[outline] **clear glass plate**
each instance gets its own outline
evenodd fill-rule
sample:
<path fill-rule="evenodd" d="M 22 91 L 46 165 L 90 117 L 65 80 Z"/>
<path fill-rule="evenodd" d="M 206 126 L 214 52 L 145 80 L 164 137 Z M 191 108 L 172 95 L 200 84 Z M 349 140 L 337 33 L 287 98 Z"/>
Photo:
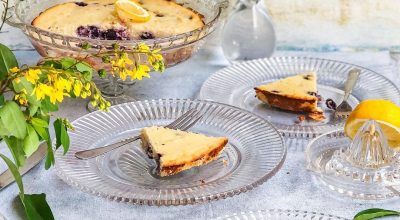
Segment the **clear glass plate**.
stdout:
<path fill-rule="evenodd" d="M 116 201 L 150 205 L 180 205 L 200 203 L 233 196 L 252 189 L 273 176 L 281 167 L 286 155 L 286 148 L 280 134 L 268 121 L 249 112 L 230 106 L 212 102 L 170 99 L 166 100 L 141 101 L 112 106 L 109 112 L 94 112 L 80 118 L 73 122 L 76 131 L 70 132 L 70 140 L 71 144 L 69 152 L 64 156 L 60 150 L 56 154 L 56 172 L 67 183 L 81 190 Z M 206 112 L 204 116 L 191 130 L 213 136 L 226 136 L 230 140 L 219 159 L 204 166 L 193 168 L 173 176 L 162 178 L 154 174 L 152 167 L 146 161 L 147 156 L 140 149 L 140 140 L 102 156 L 91 160 L 79 160 L 74 157 L 75 152 L 107 145 L 138 134 L 143 127 L 154 125 L 167 125 L 192 107 Z"/>
<path fill-rule="evenodd" d="M 312 220 L 316 219 L 321 220 L 349 220 L 349 219 L 331 215 L 327 214 L 312 212 L 308 211 L 292 210 L 270 209 L 272 210 L 266 210 L 252 211 L 237 213 L 217 218 L 216 220 L 273 220 Z"/>
<path fill-rule="evenodd" d="M 255 96 L 254 87 L 259 85 L 278 80 L 291 75 L 312 71 L 316 72 L 318 76 L 318 92 L 325 100 L 329 98 L 333 99 L 339 105 L 344 94 L 343 89 L 349 70 L 353 68 L 358 68 L 362 70 L 360 77 L 349 99 L 349 104 L 354 107 L 362 100 L 374 98 L 393 100 L 396 104 L 400 104 L 400 91 L 391 81 L 375 72 L 365 68 L 351 64 L 337 61 L 316 58 L 300 57 L 275 57 L 268 59 L 262 59 L 244 62 L 224 68 L 211 76 L 206 80 L 201 89 L 199 95 L 199 99 L 215 101 L 232 105 L 248 110 L 269 120 L 273 123 L 284 136 L 312 138 L 335 129 L 343 127 L 344 120 L 333 120 L 333 111 L 327 108 L 324 101 L 319 105 L 324 109 L 327 119 L 321 122 L 307 121 L 297 124 L 298 116 L 302 114 L 285 111 L 270 107 L 258 100 Z"/>

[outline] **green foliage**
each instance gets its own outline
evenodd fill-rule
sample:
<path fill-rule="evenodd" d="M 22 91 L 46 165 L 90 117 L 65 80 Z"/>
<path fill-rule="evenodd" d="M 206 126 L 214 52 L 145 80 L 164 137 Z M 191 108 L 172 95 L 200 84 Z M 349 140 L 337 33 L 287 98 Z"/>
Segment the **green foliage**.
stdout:
<path fill-rule="evenodd" d="M 27 127 L 27 134 L 23 142 L 23 147 L 26 157 L 28 157 L 32 155 L 38 148 L 40 143 L 39 140 L 39 138 L 33 126 L 28 124 Z"/>
<path fill-rule="evenodd" d="M 9 168 L 9 169 L 13 175 L 18 186 L 20 191 L 21 196 L 23 197 L 24 191 L 24 187 L 22 182 L 22 178 L 20 174 L 16 165 L 14 165 L 14 163 L 4 155 L 2 154 L 0 154 L 0 156 L 7 165 Z"/>
<path fill-rule="evenodd" d="M 59 118 L 53 123 L 56 135 L 56 149 L 57 149 L 62 145 L 64 149 L 64 153 L 65 155 L 68 151 L 70 143 L 69 137 L 67 132 L 67 128 L 65 122 L 61 119 Z"/>
<path fill-rule="evenodd" d="M 9 136 L 11 137 L 3 137 L 12 155 L 17 166 L 20 167 L 24 165 L 25 161 L 25 155 L 23 149 L 23 140 L 17 138 L 13 136 Z"/>
<path fill-rule="evenodd" d="M 105 100 L 100 91 L 92 81 L 94 70 L 90 64 L 70 57 L 48 58 L 34 66 L 24 65 L 20 68 L 12 51 L 0 43 L 0 140 L 6 143 L 13 157 L 14 162 L 0 153 L 0 157 L 4 160 L 11 171 L 20 190 L 20 198 L 25 210 L 27 217 L 31 220 L 54 219 L 53 215 L 44 194 L 36 194 L 30 195 L 24 194 L 22 179 L 18 169 L 24 165 L 26 158 L 32 155 L 38 149 L 40 142 L 47 142 L 47 153 L 44 168 L 49 169 L 55 162 L 54 151 L 62 146 L 64 154 L 68 152 L 70 144 L 70 139 L 67 131 L 73 128 L 67 119 L 57 118 L 53 124 L 55 132 L 55 150 L 53 147 L 49 131 L 50 113 L 58 111 L 59 105 L 65 97 L 80 98 L 91 98 L 91 103 L 103 110 L 107 110 L 110 106 L 109 102 Z M 95 54 L 91 55 L 96 58 L 100 58 L 112 69 L 112 74 L 117 74 L 122 80 L 131 75 L 131 79 L 140 80 L 144 77 L 150 77 L 149 73 L 152 68 L 157 71 L 164 71 L 164 65 L 160 50 L 151 50 L 147 45 L 141 44 L 128 50 L 123 49 L 117 44 L 113 44 L 115 51 Z M 105 77 L 107 72 L 103 69 L 98 72 L 101 77 Z M 91 48 L 91 44 L 84 43 L 81 48 L 86 49 Z M 3 95 L 7 92 L 13 95 L 9 100 Z M 139 57 L 147 57 L 145 61 L 141 63 Z"/>
<path fill-rule="evenodd" d="M 54 217 L 50 208 L 47 202 L 46 201 L 46 195 L 44 194 L 34 194 L 30 195 L 26 194 L 24 196 L 23 203 L 25 208 L 26 216 L 27 214 L 29 220 L 52 220 L 55 218 Z"/>
<path fill-rule="evenodd" d="M 373 209 L 368 209 L 360 212 L 354 216 L 354 220 L 367 220 L 379 218 L 389 216 L 400 216 L 400 212 L 389 210 L 380 209 L 376 208 L 371 208 Z"/>
<path fill-rule="evenodd" d="M 4 95 L 0 95 L 0 107 L 4 105 L 5 104 L 5 100 Z"/>
<path fill-rule="evenodd" d="M 8 125 L 5 127 L 8 131 L 10 135 L 15 136 L 15 137 L 20 139 L 24 139 L 27 133 L 27 126 L 26 122 L 25 117 L 19 106 L 13 101 L 7 101 L 4 106 L 0 109 L 0 121 L 1 119 L 3 125 Z"/>
<path fill-rule="evenodd" d="M 6 77 L 9 70 L 15 67 L 18 67 L 18 63 L 15 57 L 15 56 L 9 48 L 4 45 L 0 43 L 0 80 L 4 80 Z"/>

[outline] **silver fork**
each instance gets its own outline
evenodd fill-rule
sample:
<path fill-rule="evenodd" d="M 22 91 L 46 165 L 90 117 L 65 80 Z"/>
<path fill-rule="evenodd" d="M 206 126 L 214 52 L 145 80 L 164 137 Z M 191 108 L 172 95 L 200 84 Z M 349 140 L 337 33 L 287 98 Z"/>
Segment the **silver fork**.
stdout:
<path fill-rule="evenodd" d="M 113 150 L 140 139 L 140 135 L 137 136 L 133 137 L 132 137 L 119 142 L 102 147 L 97 148 L 83 151 L 80 151 L 75 153 L 75 157 L 82 160 L 94 158 L 109 152 Z M 204 114 L 195 109 L 190 109 L 179 117 L 176 120 L 164 127 L 172 129 L 178 129 L 183 131 L 187 130 L 197 123 L 203 116 Z"/>
<path fill-rule="evenodd" d="M 350 114 L 353 109 L 348 103 L 347 101 L 358 79 L 359 75 L 361 71 L 360 69 L 353 69 L 349 71 L 348 77 L 345 84 L 345 88 L 343 101 L 341 103 L 336 109 L 334 113 L 334 116 L 336 119 L 347 118 Z"/>

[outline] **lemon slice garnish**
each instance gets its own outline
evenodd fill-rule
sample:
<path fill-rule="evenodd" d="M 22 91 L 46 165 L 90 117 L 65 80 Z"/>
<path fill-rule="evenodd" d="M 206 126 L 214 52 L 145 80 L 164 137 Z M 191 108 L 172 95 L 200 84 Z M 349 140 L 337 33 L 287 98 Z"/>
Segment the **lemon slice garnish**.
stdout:
<path fill-rule="evenodd" d="M 398 150 L 400 150 L 400 108 L 392 102 L 387 100 L 367 100 L 360 103 L 352 112 L 347 120 L 345 125 L 345 129 L 346 135 L 353 139 L 357 132 L 364 123 L 369 120 L 374 120 L 379 123 L 386 138 L 387 138 L 389 146 Z"/>
<path fill-rule="evenodd" d="M 119 17 L 123 20 L 130 20 L 134 22 L 147 22 L 150 18 L 150 14 L 138 4 L 130 0 L 117 0 L 115 3 L 115 7 Z"/>

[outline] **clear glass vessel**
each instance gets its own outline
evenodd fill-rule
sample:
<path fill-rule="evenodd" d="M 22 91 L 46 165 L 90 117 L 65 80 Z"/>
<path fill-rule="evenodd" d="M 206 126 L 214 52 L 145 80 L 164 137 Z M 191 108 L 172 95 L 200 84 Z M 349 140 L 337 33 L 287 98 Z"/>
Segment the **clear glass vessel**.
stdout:
<path fill-rule="evenodd" d="M 323 220 L 349 220 L 349 219 L 328 214 L 320 213 L 311 211 L 291 210 L 271 209 L 269 210 L 247 211 L 248 212 L 235 213 L 230 215 L 219 217 L 213 220 L 272 220 L 316 220 L 314 219 Z"/>
<path fill-rule="evenodd" d="M 70 133 L 70 150 L 64 155 L 61 151 L 57 151 L 55 156 L 57 161 L 55 167 L 59 176 L 70 185 L 79 189 L 111 200 L 136 204 L 161 206 L 182 205 L 202 203 L 234 196 L 252 189 L 271 178 L 281 168 L 286 156 L 286 146 L 278 131 L 266 120 L 241 109 L 226 105 L 207 101 L 195 100 L 168 99 L 162 100 L 139 101 L 112 106 L 108 112 L 97 111 L 82 117 L 72 123 L 76 131 Z M 75 152 L 95 148 L 117 142 L 132 136 L 139 135 L 142 128 L 155 125 L 164 126 L 175 120 L 190 109 L 196 109 L 204 113 L 204 117 L 189 130 L 211 136 L 223 136 L 228 138 L 229 142 L 217 160 L 206 165 L 192 168 L 175 175 L 167 177 L 159 177 L 154 171 L 156 167 L 153 161 L 148 161 L 148 156 L 141 149 L 141 141 L 136 141 L 106 154 L 90 160 L 80 160 L 75 157 Z"/>
<path fill-rule="evenodd" d="M 343 127 L 345 120 L 343 119 L 338 120 L 334 119 L 332 110 L 327 107 L 325 101 L 329 98 L 339 104 L 343 98 L 345 81 L 351 69 L 357 68 L 362 70 L 358 81 L 349 98 L 349 103 L 353 108 L 360 102 L 366 99 L 385 99 L 390 100 L 397 104 L 400 104 L 400 90 L 389 80 L 380 74 L 363 67 L 352 64 L 339 61 L 318 58 L 306 57 L 275 57 L 265 59 L 261 59 L 244 62 L 224 68 L 211 75 L 203 84 L 200 90 L 198 99 L 211 100 L 239 107 L 247 110 L 266 118 L 274 124 L 285 137 L 296 138 L 314 138 L 320 135 Z M 254 87 L 281 79 L 290 76 L 301 73 L 311 72 L 309 71 L 317 72 L 318 93 L 324 100 L 320 103 L 320 107 L 324 110 L 326 117 L 325 121 L 318 122 L 307 120 L 300 123 L 295 123 L 301 113 L 285 111 L 268 106 L 255 97 Z"/>
<path fill-rule="evenodd" d="M 400 154 L 389 146 L 379 124 L 372 120 L 364 123 L 357 133 L 353 140 L 345 136 L 343 130 L 335 131 L 321 136 L 312 141 L 307 148 L 306 153 L 308 164 L 308 168 L 315 173 L 320 181 L 330 189 L 353 198 L 371 200 L 387 199 L 400 196 Z"/>
<path fill-rule="evenodd" d="M 236 62 L 253 59 L 270 57 L 274 53 L 276 40 L 274 27 L 265 7 L 263 1 L 255 0 L 240 0 L 235 7 L 233 11 L 229 16 L 224 26 L 222 33 L 222 47 L 225 57 L 231 62 Z"/>
<path fill-rule="evenodd" d="M 176 0 L 176 2 L 203 15 L 204 26 L 189 32 L 167 37 L 143 40 L 105 40 L 93 39 L 85 37 L 76 37 L 59 34 L 46 30 L 35 27 L 31 23 L 41 12 L 55 5 L 67 2 L 71 2 L 71 0 L 28 0 L 24 1 L 16 1 L 13 10 L 9 10 L 9 15 L 8 24 L 18 28 L 27 36 L 40 55 L 44 57 L 50 57 L 69 56 L 83 59 L 98 69 L 108 69 L 102 62 L 100 58 L 94 58 L 86 59 L 86 55 L 98 53 L 99 49 L 106 50 L 112 50 L 114 43 L 118 43 L 121 47 L 129 48 L 133 48 L 139 43 L 144 43 L 148 45 L 152 48 L 160 48 L 164 57 L 166 65 L 169 67 L 175 65 L 188 59 L 195 53 L 202 44 L 207 36 L 215 30 L 219 23 L 223 10 L 226 6 L 226 2 L 217 0 Z M 131 100 L 123 95 L 125 86 L 132 83 L 122 83 L 116 79 L 105 80 L 101 80 L 101 87 L 104 93 L 108 96 L 112 103 L 120 103 Z M 86 51 L 82 51 L 81 45 L 86 42 L 94 46 L 90 49 Z"/>

